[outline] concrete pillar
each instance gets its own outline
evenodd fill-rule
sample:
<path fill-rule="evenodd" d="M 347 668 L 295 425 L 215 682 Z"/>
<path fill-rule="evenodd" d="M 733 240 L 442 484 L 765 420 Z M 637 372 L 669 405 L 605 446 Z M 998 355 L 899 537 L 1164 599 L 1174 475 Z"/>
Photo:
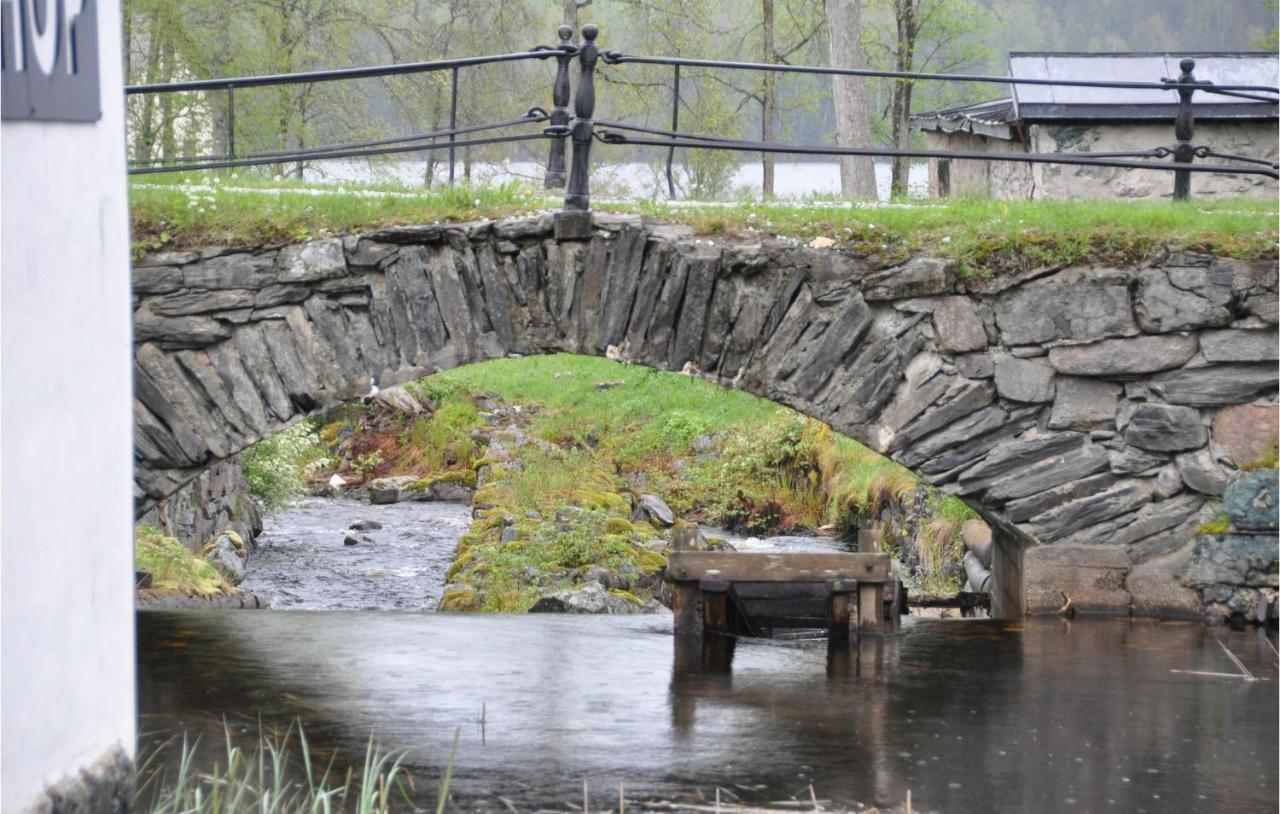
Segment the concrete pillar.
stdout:
<path fill-rule="evenodd" d="M 1025 546 L 1020 540 L 997 525 L 993 525 L 992 585 L 991 592 L 991 617 L 1001 619 L 1016 619 L 1025 615 L 1025 590 L 1023 576 L 1023 557 Z"/>
<path fill-rule="evenodd" d="M 0 257 L 0 476 L 0 659 L 5 667 L 0 703 L 4 734 L 0 757 L 0 811 L 19 812 L 50 805 L 46 792 L 56 785 L 57 810 L 109 811 L 130 799 L 135 716 L 132 562 L 132 349 L 125 135 L 119 0 L 96 0 L 74 21 L 78 74 L 68 71 L 63 33 L 55 49 L 57 82 L 15 75 L 16 64 L 3 67 L 6 102 L 14 85 L 48 83 L 32 93 L 32 103 L 6 108 L 0 131 L 3 218 Z M 76 107 L 83 98 L 60 83 L 76 80 L 76 89 L 94 88 L 91 70 L 96 69 L 97 99 Z M 4 20 L 6 42 L 15 32 L 17 14 Z M 82 120 L 69 122 L 65 106 L 70 103 Z M 50 2 L 48 9 L 81 5 Z M 7 16 L 18 4 L 3 4 Z"/>

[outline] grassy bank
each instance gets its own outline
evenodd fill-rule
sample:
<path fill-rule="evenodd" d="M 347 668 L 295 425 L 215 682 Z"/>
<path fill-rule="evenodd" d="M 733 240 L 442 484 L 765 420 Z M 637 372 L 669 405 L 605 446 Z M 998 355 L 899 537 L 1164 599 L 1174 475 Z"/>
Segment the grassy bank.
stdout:
<path fill-rule="evenodd" d="M 1129 262 L 1168 245 L 1246 259 L 1276 256 L 1278 232 L 1275 202 L 1246 199 L 1216 200 L 1175 204 L 1168 201 L 999 201 L 968 199 L 911 202 L 889 206 L 855 205 L 847 201 L 811 199 L 797 202 L 764 204 L 752 201 L 700 204 L 596 202 L 597 210 L 642 213 L 657 220 L 689 223 L 698 233 L 755 236 L 782 235 L 806 240 L 823 236 L 854 252 L 895 255 L 919 250 L 957 259 L 967 273 L 990 273 L 1062 262 Z M 391 185 L 320 186 L 232 173 L 208 173 L 184 176 L 157 175 L 131 184 L 131 206 L 135 251 L 215 245 L 253 245 L 304 240 L 399 224 L 463 221 L 531 214 L 560 208 L 561 201 L 530 185 L 443 188 L 432 192 Z"/>
<path fill-rule="evenodd" d="M 458 548 L 444 605 L 455 610 L 524 611 L 541 595 L 577 584 L 592 566 L 609 570 L 608 586 L 625 599 L 642 604 L 661 590 L 657 575 L 671 540 L 689 520 L 751 534 L 815 531 L 851 538 L 862 524 L 884 524 L 890 545 L 918 544 L 930 592 L 956 591 L 955 564 L 960 557 L 959 524 L 976 515 L 961 502 L 925 489 L 908 470 L 788 408 L 701 380 L 595 358 L 558 355 L 492 361 L 432 376 L 409 384 L 407 389 L 434 409 L 416 417 L 375 406 L 348 405 L 317 422 L 320 451 L 294 459 L 310 461 L 313 480 L 327 480 L 335 470 L 354 483 L 394 475 L 412 475 L 420 488 L 444 480 L 480 486 L 473 499 L 477 517 Z M 658 528 L 632 514 L 642 494 L 657 494 L 681 518 L 673 529 Z M 925 517 L 913 519 L 912 539 L 904 539 L 902 522 L 884 522 L 881 510 L 920 491 Z M 326 467 L 314 466 L 318 454 Z"/>
<path fill-rule="evenodd" d="M 136 571 L 151 574 L 151 590 L 161 593 L 171 593 L 208 599 L 215 596 L 234 593 L 236 589 L 214 566 L 192 552 L 176 539 L 166 536 L 154 527 L 139 524 L 135 529 L 134 551 Z"/>

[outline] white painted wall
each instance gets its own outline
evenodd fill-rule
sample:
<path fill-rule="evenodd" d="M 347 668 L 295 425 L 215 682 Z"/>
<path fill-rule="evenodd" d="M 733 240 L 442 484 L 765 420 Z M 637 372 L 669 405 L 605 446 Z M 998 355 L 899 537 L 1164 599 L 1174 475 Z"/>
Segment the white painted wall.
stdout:
<path fill-rule="evenodd" d="M 0 235 L 0 663 L 3 673 L 0 689 L 0 810 L 24 811 L 48 784 L 91 763 L 117 745 L 133 754 L 135 711 L 131 528 L 131 364 L 129 259 L 119 1 L 98 0 L 102 119 L 95 124 L 5 121 L 0 129 Z"/>

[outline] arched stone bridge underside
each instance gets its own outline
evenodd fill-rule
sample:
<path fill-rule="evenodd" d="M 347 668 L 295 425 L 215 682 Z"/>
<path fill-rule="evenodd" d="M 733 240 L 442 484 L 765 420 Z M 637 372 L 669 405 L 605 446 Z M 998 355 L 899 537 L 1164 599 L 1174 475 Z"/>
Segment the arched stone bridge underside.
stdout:
<path fill-rule="evenodd" d="M 660 369 L 689 372 L 795 408 L 895 459 L 940 488 L 962 496 L 998 529 L 997 577 L 1011 604 L 1035 610 L 1062 603 L 1057 588 L 1090 579 L 1099 610 L 1120 601 L 1142 613 L 1141 597 L 1123 592 L 1129 573 L 1185 548 L 1207 515 L 1206 496 L 1220 494 L 1233 462 L 1213 436 L 1224 407 L 1276 400 L 1276 261 L 1250 263 L 1168 251 L 1132 268 L 1048 268 L 1006 276 L 960 279 L 951 262 L 929 257 L 863 256 L 781 240 L 699 238 L 684 228 L 597 213 L 589 240 L 555 240 L 552 216 L 459 225 L 401 227 L 290 246 L 155 253 L 134 268 L 136 496 L 139 513 L 215 463 L 301 419 L 367 393 L 373 376 L 384 386 L 483 359 L 557 351 L 608 356 Z M 1023 549 L 1038 544 L 1025 561 L 1044 573 L 1022 596 Z"/>

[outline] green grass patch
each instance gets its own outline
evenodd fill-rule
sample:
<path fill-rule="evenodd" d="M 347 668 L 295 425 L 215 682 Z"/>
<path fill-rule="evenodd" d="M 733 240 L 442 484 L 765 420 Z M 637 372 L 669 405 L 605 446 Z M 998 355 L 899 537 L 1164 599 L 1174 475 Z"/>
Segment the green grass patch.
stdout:
<path fill-rule="evenodd" d="M 659 532 L 629 520 L 627 497 L 649 492 L 663 497 L 679 516 L 758 535 L 830 525 L 841 535 L 852 539 L 860 527 L 879 524 L 883 507 L 923 490 L 924 517 L 919 520 L 920 559 L 936 590 L 958 590 L 954 577 L 942 578 L 943 564 L 957 564 L 963 552 L 959 528 L 977 514 L 963 502 L 928 489 L 909 470 L 819 422 L 771 402 L 700 379 L 589 357 L 555 355 L 491 361 L 438 374 L 408 385 L 412 391 L 454 414 L 451 404 L 471 404 L 477 393 L 491 393 L 513 404 L 532 406 L 526 432 L 553 445 L 549 450 L 527 450 L 520 455 L 523 469 L 508 472 L 482 457 L 474 463 L 501 476 L 486 483 L 474 497 L 481 514 L 460 548 L 449 580 L 460 586 L 444 602 L 447 609 L 523 611 L 543 592 L 573 585 L 577 570 L 591 564 L 611 568 L 638 567 L 658 556 L 641 545 Z M 500 542 L 504 528 L 514 528 L 514 541 Z"/>
<path fill-rule="evenodd" d="M 152 589 L 161 592 L 172 592 L 205 598 L 226 594 L 234 593 L 234 589 L 211 564 L 197 556 L 175 539 L 164 535 L 154 527 L 143 524 L 135 527 L 134 553 L 135 570 L 150 573 L 152 577 Z"/>
<path fill-rule="evenodd" d="M 687 223 L 703 235 L 825 237 L 856 253 L 895 257 L 919 251 L 957 259 L 964 274 L 991 274 L 1063 263 L 1093 262 L 1114 264 L 1134 262 L 1167 245 L 1249 260 L 1275 257 L 1278 231 L 1276 202 L 1244 198 L 1176 203 L 1169 201 L 998 201 L 986 199 L 944 199 L 876 206 L 815 198 L 793 203 L 761 203 L 751 200 L 707 205 L 642 202 L 596 206 L 601 211 L 642 213 L 657 220 Z M 561 202 L 528 185 L 459 186 L 430 191 L 386 184 L 328 186 L 229 172 L 149 176 L 131 183 L 131 208 L 136 251 L 211 245 L 257 245 L 357 232 L 390 225 L 462 221 L 530 214 L 560 208 Z"/>
<path fill-rule="evenodd" d="M 390 225 L 473 220 L 528 213 L 546 206 L 547 202 L 534 196 L 532 188 L 513 184 L 481 187 L 455 186 L 434 191 L 414 190 L 391 184 L 324 186 L 259 176 L 209 172 L 194 174 L 156 174 L 130 184 L 130 207 L 135 252 L 216 245 L 236 246 L 299 242 L 310 239 L 357 232 Z"/>

